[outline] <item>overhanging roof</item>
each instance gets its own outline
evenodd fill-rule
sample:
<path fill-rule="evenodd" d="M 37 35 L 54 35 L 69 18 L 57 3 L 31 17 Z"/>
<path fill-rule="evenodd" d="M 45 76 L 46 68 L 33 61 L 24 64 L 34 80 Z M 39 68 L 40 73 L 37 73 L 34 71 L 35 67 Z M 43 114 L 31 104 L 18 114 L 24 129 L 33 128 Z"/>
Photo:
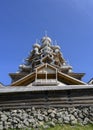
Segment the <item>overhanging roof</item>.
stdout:
<path fill-rule="evenodd" d="M 64 86 L 43 86 L 45 87 L 39 86 L 40 87 L 36 86 L 25 86 L 27 87 L 22 86 L 18 87 L 20 86 L 13 86 L 15 87 L 9 86 L 0 88 L 0 93 L 9 93 L 24 92 L 35 92 L 39 91 L 37 92 L 42 91 L 57 91 L 64 90 L 62 91 L 67 90 L 80 90 L 78 89 L 82 90 L 89 89 L 93 89 L 93 85 L 68 85 Z"/>
<path fill-rule="evenodd" d="M 69 85 L 86 85 L 86 83 L 82 81 L 68 75 L 64 73 L 57 71 L 58 79 L 59 81 L 65 83 Z M 36 72 L 32 72 L 34 73 L 31 73 L 24 77 L 15 82 L 12 83 L 11 86 L 26 86 L 35 80 L 35 76 Z M 56 70 L 57 69 L 53 66 L 49 64 L 47 64 L 47 66 L 51 67 L 51 68 Z M 42 67 L 46 66 L 46 64 L 44 64 L 40 66 L 36 69 L 40 69 L 41 68 L 42 70 Z"/>

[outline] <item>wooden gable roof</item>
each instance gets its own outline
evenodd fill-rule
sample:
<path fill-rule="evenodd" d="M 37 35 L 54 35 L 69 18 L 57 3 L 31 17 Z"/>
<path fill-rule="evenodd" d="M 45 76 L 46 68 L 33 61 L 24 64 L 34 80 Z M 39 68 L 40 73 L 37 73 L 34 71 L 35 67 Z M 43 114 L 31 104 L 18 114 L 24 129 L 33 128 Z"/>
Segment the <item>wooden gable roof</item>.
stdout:
<path fill-rule="evenodd" d="M 86 83 L 73 77 L 71 77 L 71 76 L 58 71 L 57 72 L 57 78 L 59 81 L 68 85 L 86 85 Z M 33 72 L 22 78 L 17 81 L 12 83 L 11 86 L 26 86 L 35 81 L 36 71 Z M 47 67 L 48 68 L 51 70 L 52 70 L 56 71 L 57 69 L 53 66 L 49 64 L 44 64 L 36 68 L 38 71 L 39 71 Z"/>

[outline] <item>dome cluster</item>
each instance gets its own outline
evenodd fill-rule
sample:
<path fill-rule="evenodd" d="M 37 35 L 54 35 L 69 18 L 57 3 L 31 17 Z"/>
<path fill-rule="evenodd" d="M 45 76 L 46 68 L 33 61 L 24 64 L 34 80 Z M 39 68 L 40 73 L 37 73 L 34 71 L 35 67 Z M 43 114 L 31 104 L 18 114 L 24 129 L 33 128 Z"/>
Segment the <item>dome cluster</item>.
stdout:
<path fill-rule="evenodd" d="M 53 52 L 57 53 L 60 52 L 60 48 L 61 50 L 60 46 L 56 45 L 54 46 L 52 45 L 52 41 L 50 37 L 46 36 L 44 36 L 41 40 L 41 46 L 39 43 L 35 43 L 33 46 L 33 49 L 35 53 L 36 54 L 40 53 L 40 51 L 44 53 L 45 54 L 47 54 Z"/>
<path fill-rule="evenodd" d="M 22 72 L 26 71 L 24 72 L 30 72 L 34 71 L 35 68 L 40 65 L 44 63 L 48 63 L 59 67 L 61 69 L 69 69 L 67 68 L 72 69 L 70 68 L 69 68 L 64 59 L 60 50 L 61 50 L 60 46 L 58 45 L 53 45 L 51 38 L 47 36 L 45 36 L 41 39 L 40 43 L 36 42 L 35 44 L 34 42 L 33 49 L 28 57 L 25 59 L 28 59 L 24 61 L 26 61 L 26 63 L 19 66 L 20 71 Z"/>

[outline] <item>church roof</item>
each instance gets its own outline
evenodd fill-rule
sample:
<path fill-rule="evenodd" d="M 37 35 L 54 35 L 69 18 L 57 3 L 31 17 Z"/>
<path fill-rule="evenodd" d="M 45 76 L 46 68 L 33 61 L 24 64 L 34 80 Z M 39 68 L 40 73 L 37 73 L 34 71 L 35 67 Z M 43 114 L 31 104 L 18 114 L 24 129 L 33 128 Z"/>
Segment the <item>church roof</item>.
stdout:
<path fill-rule="evenodd" d="M 70 85 L 86 85 L 86 83 L 82 81 L 68 75 L 64 73 L 58 71 L 57 73 L 58 77 L 57 77 L 59 81 L 63 82 Z M 11 86 L 25 86 L 26 84 L 26 86 L 35 80 L 36 71 L 34 72 L 33 72 L 22 78 L 12 83 Z M 39 69 L 43 69 L 41 68 L 46 66 L 46 64 L 44 64 L 36 68 Z M 50 67 L 56 70 L 56 68 L 54 66 L 47 64 L 47 67 Z"/>
<path fill-rule="evenodd" d="M 82 81 L 82 77 L 84 76 L 84 73 L 74 73 L 72 70 L 72 66 L 70 65 L 68 65 L 61 52 L 61 49 L 59 45 L 53 45 L 53 43 L 50 37 L 46 36 L 45 36 L 41 39 L 41 43 L 36 43 L 32 46 L 34 47 L 32 51 L 31 51 L 29 56 L 26 58 L 25 63 L 19 66 L 19 71 L 15 73 L 11 73 L 9 74 L 12 80 L 11 86 L 26 86 L 31 83 L 35 82 L 36 78 L 43 79 L 47 78 L 48 79 L 55 79 L 63 83 L 63 84 L 72 85 L 86 85 L 86 83 Z M 43 69 L 41 68 L 45 68 L 46 69 L 45 72 L 49 71 L 48 72 L 47 76 L 43 71 L 44 69 L 42 71 L 42 75 L 37 73 L 38 68 Z M 54 73 L 52 70 L 53 68 L 55 71 Z M 47 64 L 47 68 L 46 66 Z"/>

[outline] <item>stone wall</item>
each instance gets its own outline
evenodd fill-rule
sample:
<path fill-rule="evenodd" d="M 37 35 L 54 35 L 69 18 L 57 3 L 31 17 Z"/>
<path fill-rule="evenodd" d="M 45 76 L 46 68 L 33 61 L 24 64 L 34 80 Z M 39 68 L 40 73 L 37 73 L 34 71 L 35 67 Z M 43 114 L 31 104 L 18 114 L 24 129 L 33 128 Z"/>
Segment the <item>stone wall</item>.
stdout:
<path fill-rule="evenodd" d="M 57 124 L 69 124 L 74 125 L 78 123 L 84 125 L 88 124 L 89 123 L 93 124 L 93 107 L 80 107 L 74 108 L 76 107 L 68 108 L 35 108 L 33 107 L 29 109 L 24 109 L 8 110 L 0 110 L 0 130 L 6 129 L 4 130 L 6 130 L 10 128 L 17 128 L 15 129 L 22 128 L 37 128 L 41 126 L 44 128 L 49 128 L 47 127 L 55 126 Z"/>

